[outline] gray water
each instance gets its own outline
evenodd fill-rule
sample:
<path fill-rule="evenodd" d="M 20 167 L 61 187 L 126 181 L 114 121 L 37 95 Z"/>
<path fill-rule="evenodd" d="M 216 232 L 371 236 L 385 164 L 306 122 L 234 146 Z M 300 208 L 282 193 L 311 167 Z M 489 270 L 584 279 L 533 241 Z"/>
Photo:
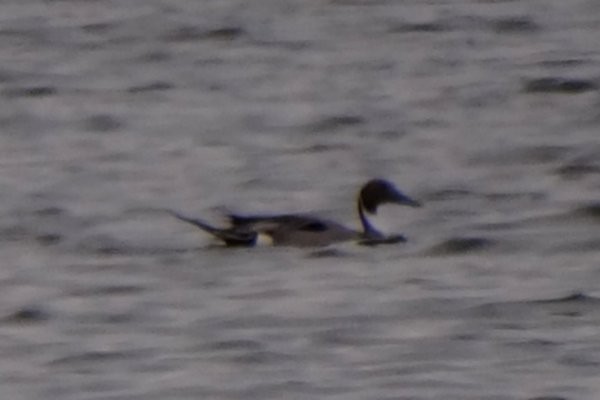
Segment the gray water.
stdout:
<path fill-rule="evenodd" d="M 2 399 L 569 399 L 600 399 L 600 3 L 596 0 L 482 1 L 309 0 L 237 1 L 5 0 L 0 3 L 0 393 Z M 225 249 L 214 245 L 206 235 L 162 212 L 167 207 L 216 221 L 220 206 L 242 212 L 315 212 L 357 226 L 353 201 L 360 184 L 374 176 L 386 177 L 426 205 L 422 209 L 389 210 L 390 228 L 411 238 L 407 244 L 366 248 L 347 246 L 325 249 Z"/>

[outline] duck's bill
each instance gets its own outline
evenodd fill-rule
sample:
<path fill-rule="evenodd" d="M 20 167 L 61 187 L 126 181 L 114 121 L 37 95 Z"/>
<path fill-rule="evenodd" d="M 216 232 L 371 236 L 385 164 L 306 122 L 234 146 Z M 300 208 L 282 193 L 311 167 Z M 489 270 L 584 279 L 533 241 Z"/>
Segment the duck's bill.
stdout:
<path fill-rule="evenodd" d="M 422 205 L 419 201 L 415 200 L 404 194 L 398 191 L 394 194 L 393 200 L 392 198 L 392 203 L 400 205 L 403 205 L 413 207 L 422 207 Z"/>

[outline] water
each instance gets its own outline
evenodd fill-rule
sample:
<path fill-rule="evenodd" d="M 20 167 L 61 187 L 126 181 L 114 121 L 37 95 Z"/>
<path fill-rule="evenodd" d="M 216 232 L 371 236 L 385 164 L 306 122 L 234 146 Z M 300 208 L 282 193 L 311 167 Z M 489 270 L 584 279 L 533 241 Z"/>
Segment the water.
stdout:
<path fill-rule="evenodd" d="M 0 205 L 0 395 L 12 399 L 508 399 L 597 399 L 600 393 L 600 290 L 600 156 L 598 74 L 600 59 L 600 4 L 596 1 L 308 1 L 10 1 L 0 4 Z M 214 247 L 205 235 L 159 211 L 165 207 L 213 219 L 222 205 L 243 212 L 314 211 L 356 225 L 353 201 L 358 186 L 373 176 L 387 177 L 427 206 L 420 210 L 395 210 L 387 218 L 396 232 L 405 232 L 411 240 L 404 245 L 362 249 L 351 246 L 322 250 L 274 249 L 231 250 Z"/>

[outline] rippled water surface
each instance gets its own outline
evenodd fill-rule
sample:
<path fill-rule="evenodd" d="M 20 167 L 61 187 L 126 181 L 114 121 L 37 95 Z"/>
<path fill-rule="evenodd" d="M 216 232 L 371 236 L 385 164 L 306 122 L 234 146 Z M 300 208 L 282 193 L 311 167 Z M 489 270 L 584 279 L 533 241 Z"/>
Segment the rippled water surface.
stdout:
<path fill-rule="evenodd" d="M 302 0 L 213 1 L 7 0 L 0 3 L 0 397 L 10 399 L 569 399 L 600 399 L 600 3 L 595 0 L 484 1 Z M 162 212 L 166 207 L 217 221 L 221 207 L 243 212 L 315 211 L 355 226 L 354 197 L 361 183 L 374 176 L 386 177 L 426 205 L 423 209 L 393 209 L 385 216 L 390 228 L 411 238 L 407 244 L 365 248 L 351 245 L 325 249 L 227 249 L 213 246 L 206 235 Z"/>

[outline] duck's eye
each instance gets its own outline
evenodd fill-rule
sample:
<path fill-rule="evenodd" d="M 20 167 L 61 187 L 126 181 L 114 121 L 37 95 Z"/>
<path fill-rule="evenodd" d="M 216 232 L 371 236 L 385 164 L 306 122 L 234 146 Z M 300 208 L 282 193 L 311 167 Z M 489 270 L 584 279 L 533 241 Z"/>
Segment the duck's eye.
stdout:
<path fill-rule="evenodd" d="M 327 228 L 326 224 L 325 224 L 321 222 L 315 221 L 313 222 L 307 223 L 301 226 L 300 230 L 304 231 L 319 232 L 325 231 Z"/>

